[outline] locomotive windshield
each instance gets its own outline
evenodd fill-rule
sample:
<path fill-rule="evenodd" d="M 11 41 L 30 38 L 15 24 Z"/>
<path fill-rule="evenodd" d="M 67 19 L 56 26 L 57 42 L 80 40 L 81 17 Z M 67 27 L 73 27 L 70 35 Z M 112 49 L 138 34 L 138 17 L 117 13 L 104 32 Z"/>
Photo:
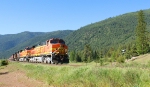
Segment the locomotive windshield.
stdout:
<path fill-rule="evenodd" d="M 51 40 L 50 43 L 54 44 L 58 43 L 58 40 Z"/>
<path fill-rule="evenodd" d="M 49 41 L 51 42 L 49 43 L 54 44 L 58 43 L 65 44 L 65 42 L 61 39 L 54 39 Z"/>
<path fill-rule="evenodd" d="M 64 44 L 66 43 L 64 41 L 60 39 L 59 42 L 59 43 Z"/>

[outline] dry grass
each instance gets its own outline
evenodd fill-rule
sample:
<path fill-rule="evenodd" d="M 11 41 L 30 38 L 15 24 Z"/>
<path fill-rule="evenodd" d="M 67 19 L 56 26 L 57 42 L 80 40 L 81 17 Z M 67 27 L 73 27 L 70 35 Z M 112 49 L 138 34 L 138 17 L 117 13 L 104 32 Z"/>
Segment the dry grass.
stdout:
<path fill-rule="evenodd" d="M 130 63 L 135 62 L 139 64 L 147 64 L 150 60 L 150 54 L 146 54 L 142 55 L 139 56 L 135 57 L 134 57 L 127 61 L 127 63 Z"/>

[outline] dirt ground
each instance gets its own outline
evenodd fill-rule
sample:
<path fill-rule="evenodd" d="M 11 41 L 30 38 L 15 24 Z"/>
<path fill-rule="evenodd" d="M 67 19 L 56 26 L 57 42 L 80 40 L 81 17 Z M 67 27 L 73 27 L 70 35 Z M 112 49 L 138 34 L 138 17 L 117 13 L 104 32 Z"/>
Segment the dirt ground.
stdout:
<path fill-rule="evenodd" d="M 52 87 L 54 86 L 49 86 L 44 83 L 31 78 L 28 78 L 24 72 L 20 70 L 13 70 L 12 71 L 11 66 L 3 66 L 5 67 L 0 67 L 0 87 Z"/>

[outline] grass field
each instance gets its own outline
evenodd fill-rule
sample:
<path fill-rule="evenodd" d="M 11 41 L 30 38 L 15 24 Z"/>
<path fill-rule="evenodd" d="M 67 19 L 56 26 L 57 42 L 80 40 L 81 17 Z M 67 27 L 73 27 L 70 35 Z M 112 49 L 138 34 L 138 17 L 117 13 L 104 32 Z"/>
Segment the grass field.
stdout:
<path fill-rule="evenodd" d="M 83 63 L 73 63 L 61 65 L 46 65 L 30 63 L 24 63 L 14 62 L 9 64 L 12 68 L 10 69 L 14 70 L 18 69 L 26 73 L 29 78 L 33 78 L 40 81 L 44 82 L 44 83 L 58 87 L 149 87 L 150 85 L 150 66 L 149 57 L 150 55 L 146 54 L 147 55 L 140 56 L 133 61 L 130 61 L 126 63 L 113 65 L 113 67 L 111 64 L 103 66 L 100 66 L 100 64 L 92 63 L 87 63 L 89 64 Z"/>

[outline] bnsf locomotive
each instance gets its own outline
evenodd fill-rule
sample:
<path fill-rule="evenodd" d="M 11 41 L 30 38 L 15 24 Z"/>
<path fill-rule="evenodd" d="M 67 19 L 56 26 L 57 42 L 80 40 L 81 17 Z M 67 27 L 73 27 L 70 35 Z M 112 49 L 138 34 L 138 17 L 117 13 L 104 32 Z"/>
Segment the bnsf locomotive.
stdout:
<path fill-rule="evenodd" d="M 51 63 L 55 64 L 62 63 L 69 63 L 69 60 L 67 52 L 68 52 L 68 48 L 65 44 L 64 40 L 56 38 L 51 38 L 53 39 L 50 39 L 45 42 L 43 43 L 45 44 L 29 47 L 27 47 L 23 50 L 21 50 L 15 53 L 11 56 L 11 60 L 12 59 L 15 61 L 21 61 L 34 62 L 39 63 L 37 62 L 43 63 L 41 62 L 46 63 Z"/>

